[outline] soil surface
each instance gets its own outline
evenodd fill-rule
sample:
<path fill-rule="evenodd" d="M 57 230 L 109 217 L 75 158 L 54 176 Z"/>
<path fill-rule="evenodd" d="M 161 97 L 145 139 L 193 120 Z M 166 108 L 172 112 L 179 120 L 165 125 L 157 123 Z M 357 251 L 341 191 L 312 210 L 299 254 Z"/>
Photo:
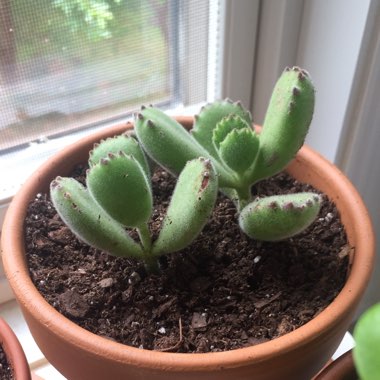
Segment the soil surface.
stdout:
<path fill-rule="evenodd" d="M 9 363 L 8 362 L 2 347 L 0 344 L 0 379 L 3 380 L 13 380 L 14 378 L 12 369 Z"/>
<path fill-rule="evenodd" d="M 230 350 L 264 342 L 290 332 L 306 323 L 323 310 L 336 296 L 344 285 L 348 269 L 348 252 L 347 239 L 336 208 L 325 196 L 319 217 L 305 232 L 289 240 L 275 243 L 259 242 L 248 238 L 238 229 L 236 209 L 230 200 L 222 196 L 218 198 L 214 213 L 201 234 L 191 246 L 179 252 L 162 258 L 160 275 L 147 275 L 142 264 L 131 259 L 113 257 L 79 242 L 61 221 L 46 194 L 38 194 L 30 206 L 25 225 L 28 262 L 32 279 L 37 288 L 49 303 L 68 318 L 84 328 L 109 339 L 140 348 L 177 352 L 213 352 Z M 156 237 L 174 186 L 173 178 L 161 169 L 153 175 L 154 213 L 149 227 Z M 283 173 L 260 183 L 251 191 L 260 196 L 309 190 L 316 191 L 308 185 L 301 184 Z M 83 179 L 84 168 L 78 167 L 73 175 Z"/>

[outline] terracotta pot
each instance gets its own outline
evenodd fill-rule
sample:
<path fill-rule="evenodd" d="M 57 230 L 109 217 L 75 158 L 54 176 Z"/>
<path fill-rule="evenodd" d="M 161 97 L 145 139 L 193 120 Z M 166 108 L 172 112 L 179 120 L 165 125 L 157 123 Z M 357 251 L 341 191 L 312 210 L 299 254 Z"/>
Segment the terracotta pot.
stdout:
<path fill-rule="evenodd" d="M 12 330 L 6 322 L 0 317 L 0 343 L 6 355 L 8 362 L 12 368 L 15 380 L 31 380 L 31 375 L 30 370 L 23 350 L 16 336 Z"/>
<path fill-rule="evenodd" d="M 328 365 L 314 380 L 358 380 L 359 378 L 356 372 L 352 355 L 352 351 L 350 350 L 343 355 L 338 358 Z"/>
<path fill-rule="evenodd" d="M 122 345 L 95 335 L 81 328 L 60 314 L 44 300 L 31 281 L 25 259 L 23 224 L 28 203 L 38 192 L 47 191 L 50 181 L 57 175 L 67 175 L 76 163 L 86 161 L 93 143 L 103 138 L 124 132 L 127 125 L 120 125 L 85 138 L 63 150 L 45 163 L 24 185 L 22 189 L 15 197 L 8 211 L 4 225 L 2 241 L 4 266 L 12 288 L 23 311 L 26 320 L 37 343 L 50 362 L 69 379 L 103 379 L 190 380 L 246 380 L 259 379 L 266 380 L 309 379 L 324 366 L 337 348 L 353 317 L 354 312 L 368 282 L 374 257 L 374 235 L 367 211 L 360 197 L 347 178 L 333 165 L 307 147 L 303 147 L 288 169 L 289 173 L 301 181 L 310 183 L 327 194 L 336 203 L 353 249 L 351 253 L 352 267 L 345 286 L 333 302 L 322 312 L 310 322 L 288 334 L 269 342 L 254 346 L 221 353 L 187 354 L 154 352 Z M 192 126 L 192 117 L 177 118 L 187 129 Z"/>

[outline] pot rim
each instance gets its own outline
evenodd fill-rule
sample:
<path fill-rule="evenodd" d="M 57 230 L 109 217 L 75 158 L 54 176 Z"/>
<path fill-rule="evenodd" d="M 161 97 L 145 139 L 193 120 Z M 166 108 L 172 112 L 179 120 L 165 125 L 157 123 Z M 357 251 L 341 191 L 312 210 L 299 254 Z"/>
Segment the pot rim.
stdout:
<path fill-rule="evenodd" d="M 25 217 L 25 211 L 20 208 L 19 204 L 30 200 L 36 193 L 44 170 L 51 168 L 65 157 L 71 156 L 78 146 L 90 148 L 92 144 L 111 132 L 106 128 L 81 139 L 57 153 L 32 174 L 14 198 L 8 210 L 4 223 L 4 231 L 10 231 L 14 233 L 3 233 L 2 240 L 3 249 L 8 254 L 3 254 L 4 268 L 9 281 L 19 303 L 44 324 L 50 328 L 53 333 L 59 336 L 66 336 L 66 340 L 98 356 L 112 356 L 117 361 L 152 368 L 185 368 L 192 371 L 203 369 L 212 370 L 223 367 L 231 368 L 254 362 L 260 362 L 279 352 L 287 352 L 295 345 L 301 346 L 313 340 L 317 343 L 320 335 L 331 330 L 343 318 L 340 310 L 347 312 L 353 304 L 357 304 L 366 287 L 374 259 L 375 245 L 373 229 L 367 210 L 359 194 L 345 175 L 334 165 L 310 148 L 305 146 L 301 148 L 295 160 L 302 162 L 313 162 L 320 172 L 324 173 L 326 180 L 336 182 L 336 199 L 345 198 L 349 207 L 347 219 L 354 222 L 354 235 L 358 236 L 354 249 L 359 252 L 365 247 L 366 254 L 355 255 L 348 278 L 342 290 L 327 308 L 309 322 L 293 331 L 273 340 L 257 345 L 224 352 L 191 354 L 187 353 L 167 353 L 136 348 L 105 339 L 80 327 L 62 315 L 46 302 L 32 282 L 26 266 L 22 222 Z M 113 134 L 119 134 L 132 127 L 132 122 L 114 126 Z M 188 126 L 192 124 L 192 117 L 176 117 L 180 123 Z"/>
<path fill-rule="evenodd" d="M 7 357 L 8 361 L 12 368 L 15 379 L 20 380 L 30 380 L 31 378 L 30 371 L 25 354 L 19 341 L 17 337 L 6 321 L 0 317 L 0 343 Z"/>

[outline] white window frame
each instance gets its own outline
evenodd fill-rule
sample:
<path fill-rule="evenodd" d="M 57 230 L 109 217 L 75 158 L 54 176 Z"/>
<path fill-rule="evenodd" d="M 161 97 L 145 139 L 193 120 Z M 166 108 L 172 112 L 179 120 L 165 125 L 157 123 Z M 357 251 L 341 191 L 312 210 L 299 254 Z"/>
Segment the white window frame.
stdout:
<path fill-rule="evenodd" d="M 249 109 L 252 101 L 252 83 L 253 79 L 259 26 L 260 5 L 261 1 L 257 0 L 225 0 L 222 8 L 223 16 L 222 26 L 223 31 L 222 40 L 221 58 L 222 66 L 218 74 L 218 80 L 220 84 L 218 87 L 219 91 L 216 95 L 216 98 L 229 98 L 235 100 L 239 100 Z"/>

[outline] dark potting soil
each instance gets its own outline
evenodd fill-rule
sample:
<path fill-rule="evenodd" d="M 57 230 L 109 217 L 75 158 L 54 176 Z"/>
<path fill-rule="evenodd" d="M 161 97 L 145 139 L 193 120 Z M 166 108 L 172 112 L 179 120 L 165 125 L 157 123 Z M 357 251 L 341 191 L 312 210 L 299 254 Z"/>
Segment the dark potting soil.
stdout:
<path fill-rule="evenodd" d="M 13 380 L 14 378 L 12 369 L 9 363 L 1 345 L 0 346 L 0 379 L 3 380 Z"/>
<path fill-rule="evenodd" d="M 38 194 L 30 205 L 25 224 L 27 255 L 32 280 L 47 302 L 68 318 L 84 328 L 112 340 L 136 347 L 173 352 L 209 352 L 224 351 L 253 345 L 273 339 L 304 325 L 331 303 L 344 285 L 348 269 L 348 252 L 347 239 L 336 208 L 325 196 L 319 217 L 304 233 L 285 241 L 273 243 L 255 241 L 244 235 L 238 228 L 236 209 L 230 200 L 220 195 L 217 201 L 215 211 L 201 234 L 191 246 L 179 252 L 163 257 L 161 261 L 162 273 L 157 275 L 146 273 L 142 264 L 131 259 L 114 257 L 81 243 L 60 220 L 46 194 Z M 172 177 L 161 169 L 153 175 L 154 213 L 150 227 L 156 237 L 175 183 Z M 299 183 L 284 173 L 261 182 L 252 191 L 259 196 L 313 190 L 311 186 Z M 83 177 L 84 168 L 79 167 L 74 175 Z"/>

